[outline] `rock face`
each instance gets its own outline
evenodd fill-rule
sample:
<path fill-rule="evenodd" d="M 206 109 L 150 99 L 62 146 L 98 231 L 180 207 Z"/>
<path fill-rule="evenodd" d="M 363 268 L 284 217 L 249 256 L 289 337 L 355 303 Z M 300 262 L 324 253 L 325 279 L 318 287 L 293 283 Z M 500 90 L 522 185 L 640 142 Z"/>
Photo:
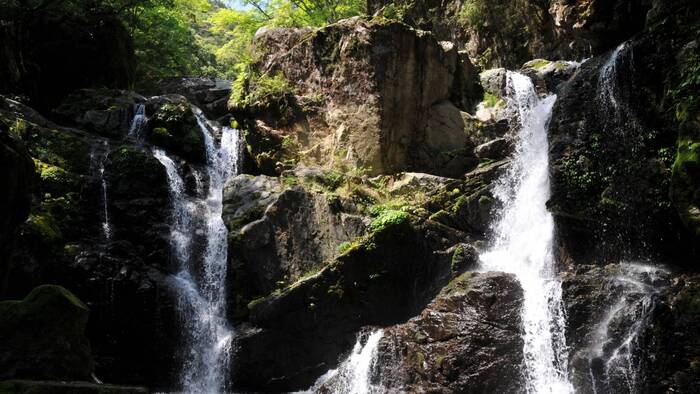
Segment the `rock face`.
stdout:
<path fill-rule="evenodd" d="M 232 102 L 236 119 L 252 133 L 248 140 L 252 154 L 263 172 L 271 174 L 281 166 L 275 164 L 291 158 L 310 165 L 332 166 L 351 165 L 375 174 L 412 169 L 442 175 L 443 168 L 451 168 L 450 175 L 457 176 L 475 165 L 475 160 L 469 161 L 469 132 L 473 122 L 458 106 L 465 102 L 473 103 L 480 95 L 469 96 L 476 76 L 467 60 L 460 56 L 452 43 L 439 42 L 429 33 L 413 30 L 400 23 L 370 21 L 354 17 L 317 30 L 272 29 L 256 35 L 256 45 L 262 53 L 260 61 L 253 70 L 246 90 L 234 94 Z M 274 84 L 278 90 L 275 102 L 268 100 L 273 92 L 264 92 Z M 287 151 L 276 154 L 283 142 Z"/>
<path fill-rule="evenodd" d="M 428 0 L 420 2 L 405 0 L 369 0 L 368 7 L 370 14 L 380 14 L 386 17 L 399 19 L 414 27 L 432 31 L 439 40 L 448 40 L 456 42 L 480 65 L 486 67 L 505 67 L 513 69 L 534 58 L 574 59 L 578 60 L 603 53 L 641 30 L 645 24 L 647 12 L 651 9 L 651 1 L 639 0 L 617 0 L 613 1 L 595 0 L 574 1 L 566 0 L 539 1 L 533 0 L 514 2 L 505 0 L 489 1 L 485 0 L 453 1 Z"/>
<path fill-rule="evenodd" d="M 518 392 L 521 386 L 520 377 L 523 345 L 519 310 L 522 306 L 522 290 L 513 276 L 499 273 L 465 273 L 446 286 L 437 298 L 424 309 L 420 315 L 403 324 L 385 329 L 384 336 L 380 342 L 377 359 L 379 364 L 378 381 L 391 392 Z"/>
<path fill-rule="evenodd" d="M 85 334 L 89 311 L 88 307 L 70 292 L 59 286 L 44 285 L 36 288 L 23 301 L 0 301 L 0 372 L 0 380 L 16 378 L 25 378 L 55 380 L 90 380 L 94 367 L 88 340 Z"/>
<path fill-rule="evenodd" d="M 634 251 L 639 255 L 647 255 L 655 251 L 668 256 L 676 256 L 678 261 L 688 261 L 687 255 L 694 253 L 693 227 L 684 228 L 680 219 L 693 216 L 692 184 L 679 179 L 688 179 L 681 163 L 686 156 L 692 163 L 694 155 L 684 155 L 684 148 L 696 140 L 693 133 L 683 132 L 679 138 L 679 121 L 668 108 L 674 103 L 672 92 L 677 90 L 685 67 L 682 55 L 686 46 L 696 38 L 687 22 L 698 12 L 680 2 L 662 24 L 654 24 L 643 34 L 603 56 L 586 61 L 569 82 L 563 85 L 553 112 L 550 128 L 550 161 L 552 165 L 552 196 L 549 207 L 555 215 L 560 241 L 574 260 L 591 261 L 597 256 L 613 256 Z M 669 199 L 672 184 L 678 185 L 687 198 Z M 691 122 L 682 127 L 686 130 L 696 123 Z"/>
<path fill-rule="evenodd" d="M 327 198 L 323 193 L 311 191 L 301 186 L 286 186 L 279 179 L 262 176 L 253 178 L 242 174 L 227 185 L 224 202 L 226 209 L 224 219 L 228 224 L 230 237 L 234 238 L 229 259 L 234 269 L 230 274 L 233 279 L 231 288 L 239 295 L 247 295 L 242 301 L 236 308 L 245 310 L 247 303 L 255 297 L 267 294 L 281 286 L 293 283 L 306 274 L 318 270 L 337 256 L 339 244 L 351 241 L 365 233 L 370 221 L 363 216 L 342 211 L 342 201 Z M 242 228 L 237 228 L 237 223 L 246 223 Z M 234 304 L 230 303 L 229 307 L 233 308 Z"/>
<path fill-rule="evenodd" d="M 95 373 L 102 379 L 120 382 L 152 382 L 165 380 L 170 370 L 163 352 L 165 342 L 170 342 L 174 333 L 167 330 L 172 318 L 172 300 L 161 288 L 161 276 L 170 269 L 167 252 L 169 235 L 166 213 L 168 202 L 165 170 L 143 147 L 121 139 L 123 135 L 111 139 L 100 136 L 116 130 L 123 134 L 123 127 L 112 128 L 109 122 L 82 123 L 92 133 L 60 126 L 46 119 L 30 108 L 4 97 L 0 103 L 0 120 L 25 147 L 30 157 L 23 165 L 31 171 L 22 175 L 21 182 L 34 182 L 28 219 L 17 228 L 13 249 L 0 259 L 0 292 L 3 298 L 19 298 L 42 283 L 57 283 L 68 287 L 89 305 L 93 311 L 87 333 L 92 342 L 95 359 Z M 103 110 L 103 103 L 115 99 L 112 93 L 102 98 L 93 90 L 96 113 Z M 21 215 L 28 208 L 21 205 L 22 198 L 19 194 L 13 215 Z M 78 119 L 88 118 L 86 103 L 83 110 L 72 110 Z M 110 235 L 104 233 L 105 211 L 109 215 Z M 21 174 L 21 161 L 15 164 L 16 176 Z M 18 177 L 17 192 L 26 193 Z M 127 102 L 124 108 L 132 109 L 132 104 Z"/>

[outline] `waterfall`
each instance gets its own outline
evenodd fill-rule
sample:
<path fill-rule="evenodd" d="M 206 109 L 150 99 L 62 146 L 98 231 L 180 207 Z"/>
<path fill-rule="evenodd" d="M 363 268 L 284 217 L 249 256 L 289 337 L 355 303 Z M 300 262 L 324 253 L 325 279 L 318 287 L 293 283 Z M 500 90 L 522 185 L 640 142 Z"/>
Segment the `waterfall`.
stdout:
<path fill-rule="evenodd" d="M 626 41 L 617 47 L 611 54 L 607 61 L 602 66 L 598 79 L 598 89 L 600 93 L 600 97 L 613 108 L 616 113 L 619 112 L 619 105 L 617 97 L 619 96 L 618 71 L 621 54 L 626 50 Z"/>
<path fill-rule="evenodd" d="M 171 247 L 180 267 L 172 282 L 178 294 L 180 312 L 185 325 L 183 332 L 187 341 L 187 350 L 181 376 L 182 389 L 188 393 L 217 393 L 226 390 L 231 341 L 233 333 L 227 322 L 225 314 L 225 285 L 227 262 L 227 230 L 221 216 L 224 184 L 229 177 L 238 173 L 240 144 L 238 131 L 227 127 L 221 129 L 206 120 L 199 109 L 193 108 L 205 142 L 207 162 L 206 170 L 209 180 L 205 196 L 198 195 L 194 197 L 187 196 L 184 182 L 177 165 L 163 150 L 154 147 L 153 154 L 166 168 L 171 200 Z M 201 256 L 192 254 L 193 235 L 200 229 L 202 225 L 206 238 L 206 247 Z M 220 133 L 220 142 L 218 146 L 214 138 Z M 201 183 L 196 176 L 198 190 Z"/>
<path fill-rule="evenodd" d="M 591 388 L 594 392 L 621 392 L 635 393 L 640 391 L 639 378 L 644 372 L 644 367 L 639 350 L 644 346 L 640 342 L 650 323 L 651 315 L 656 302 L 657 294 L 669 284 L 669 272 L 662 268 L 649 265 L 630 263 L 620 263 L 617 275 L 612 278 L 614 291 L 610 292 L 618 294 L 617 299 L 612 302 L 609 309 L 595 329 L 589 356 L 589 373 Z"/>
<path fill-rule="evenodd" d="M 138 140 L 143 140 L 143 128 L 147 120 L 145 112 L 145 104 L 135 104 L 135 114 L 132 121 L 128 135 L 128 136 L 136 138 Z"/>
<path fill-rule="evenodd" d="M 528 393 L 573 393 L 573 388 L 568 379 L 568 357 L 564 331 L 565 325 L 560 282 L 557 276 L 552 249 L 554 226 L 552 216 L 547 210 L 545 205 L 549 197 L 549 182 L 547 126 L 556 96 L 550 95 L 539 99 L 530 78 L 517 73 L 508 72 L 508 107 L 520 124 L 514 156 L 508 171 L 497 181 L 494 192 L 503 205 L 499 217 L 493 225 L 494 238 L 490 249 L 480 255 L 482 269 L 488 271 L 502 271 L 515 274 L 524 291 L 524 304 L 521 313 L 524 331 L 524 370 L 523 374 L 525 389 Z"/>
<path fill-rule="evenodd" d="M 350 355 L 340 365 L 337 369 L 330 370 L 320 377 L 309 390 L 300 393 L 313 393 L 320 392 L 332 394 L 361 394 L 380 393 L 384 392 L 381 386 L 377 385 L 372 382 L 372 370 L 376 367 L 377 361 L 377 350 L 379 342 L 383 336 L 383 330 L 379 329 L 374 331 L 368 335 L 364 344 L 362 344 L 362 335 L 359 335 Z"/>
<path fill-rule="evenodd" d="M 105 164 L 108 158 L 109 152 L 109 144 L 107 140 L 103 140 L 101 145 L 102 147 L 102 151 L 98 153 L 98 147 L 94 146 L 90 154 L 91 168 L 93 168 L 93 172 L 96 172 L 100 179 L 101 194 L 102 212 L 102 223 L 101 225 L 104 239 L 108 242 L 111 240 L 112 234 L 112 228 L 110 222 L 110 217 L 108 207 L 108 187 L 105 175 Z"/>

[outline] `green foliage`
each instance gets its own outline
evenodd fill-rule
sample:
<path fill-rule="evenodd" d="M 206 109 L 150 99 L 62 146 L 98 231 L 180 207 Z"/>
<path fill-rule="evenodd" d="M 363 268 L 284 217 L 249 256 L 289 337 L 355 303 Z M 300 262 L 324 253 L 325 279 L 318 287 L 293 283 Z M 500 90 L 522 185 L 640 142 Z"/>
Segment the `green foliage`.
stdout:
<path fill-rule="evenodd" d="M 461 23 L 465 26 L 478 27 L 484 23 L 484 11 L 482 7 L 481 3 L 475 0 L 467 0 L 463 5 L 459 13 L 459 19 Z"/>
<path fill-rule="evenodd" d="M 286 94 L 292 93 L 292 87 L 281 72 L 273 76 L 244 72 L 239 74 L 233 85 L 230 103 L 231 107 L 245 107 L 271 99 L 280 98 Z"/>
<path fill-rule="evenodd" d="M 497 96 L 487 91 L 484 91 L 483 101 L 486 107 L 490 107 L 492 108 L 497 107 L 501 107 L 505 106 L 505 104 L 504 100 L 503 100 Z"/>
<path fill-rule="evenodd" d="M 381 231 L 391 227 L 397 226 L 408 221 L 409 217 L 408 213 L 403 211 L 395 210 L 386 210 L 374 219 L 370 225 L 370 229 L 375 232 Z"/>

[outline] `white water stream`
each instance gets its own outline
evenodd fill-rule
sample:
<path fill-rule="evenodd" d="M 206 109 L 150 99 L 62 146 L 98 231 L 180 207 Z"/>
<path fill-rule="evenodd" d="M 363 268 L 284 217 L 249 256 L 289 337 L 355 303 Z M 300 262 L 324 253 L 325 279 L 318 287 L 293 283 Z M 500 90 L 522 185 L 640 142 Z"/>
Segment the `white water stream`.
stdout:
<path fill-rule="evenodd" d="M 238 131 L 230 128 L 220 128 L 206 120 L 199 109 L 193 108 L 205 142 L 207 161 L 208 189 L 205 196 L 188 196 L 185 188 L 185 184 L 177 164 L 165 151 L 153 148 L 154 157 L 162 163 L 167 172 L 171 203 L 171 248 L 181 270 L 172 278 L 179 297 L 181 315 L 185 325 L 183 332 L 187 345 L 181 377 L 182 390 L 187 393 L 217 393 L 225 391 L 227 387 L 231 340 L 233 332 L 225 317 L 225 285 L 228 247 L 227 242 L 227 230 L 221 217 L 223 189 L 228 178 L 238 173 L 240 144 Z M 201 256 L 192 253 L 193 237 L 199 229 L 206 233 L 206 247 Z M 215 139 L 217 134 L 221 135 L 219 145 Z"/>
<path fill-rule="evenodd" d="M 102 213 L 102 223 L 101 225 L 104 239 L 108 242 L 111 241 L 112 235 L 112 227 L 110 221 L 110 216 L 108 207 L 109 203 L 108 196 L 108 185 L 105 176 L 105 165 L 109 155 L 109 142 L 105 139 L 101 144 L 101 148 L 97 146 L 94 146 L 90 154 L 91 166 L 100 178 Z"/>
<path fill-rule="evenodd" d="M 372 369 L 376 367 L 377 361 L 377 351 L 378 345 L 383 335 L 383 330 L 379 329 L 374 331 L 368 336 L 363 346 L 362 341 L 362 337 L 359 336 L 349 356 L 335 369 L 330 370 L 320 377 L 311 388 L 298 394 L 311 394 L 319 392 L 331 394 L 376 394 L 385 392 L 382 387 L 372 382 Z"/>
<path fill-rule="evenodd" d="M 549 182 L 547 126 L 556 96 L 538 97 L 531 80 L 523 75 L 508 71 L 508 104 L 521 126 L 517 136 L 515 153 L 509 170 L 497 182 L 494 193 L 504 206 L 494 225 L 494 237 L 492 247 L 480 256 L 483 271 L 501 271 L 515 274 L 524 291 L 524 304 L 521 314 L 524 330 L 524 377 L 525 390 L 529 393 L 570 393 L 574 390 L 568 379 L 568 355 L 564 333 L 565 323 L 561 294 L 561 284 L 557 276 L 552 249 L 554 229 L 553 219 L 545 205 L 549 197 Z"/>

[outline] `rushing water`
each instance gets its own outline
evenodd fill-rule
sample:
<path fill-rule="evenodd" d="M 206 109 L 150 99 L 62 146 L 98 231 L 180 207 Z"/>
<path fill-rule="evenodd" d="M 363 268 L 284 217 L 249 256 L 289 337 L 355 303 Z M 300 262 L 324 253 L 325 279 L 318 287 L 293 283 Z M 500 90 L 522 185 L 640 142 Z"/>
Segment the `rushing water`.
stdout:
<path fill-rule="evenodd" d="M 143 140 L 143 129 L 147 119 L 145 112 L 145 104 L 135 104 L 135 114 L 132 121 L 128 135 L 137 139 L 138 140 Z"/>
<path fill-rule="evenodd" d="M 549 197 L 548 143 L 546 129 L 556 97 L 552 95 L 539 98 L 530 79 L 524 75 L 508 72 L 508 106 L 520 123 L 514 157 L 508 171 L 498 180 L 494 193 L 504 206 L 494 226 L 494 237 L 492 247 L 480 256 L 483 270 L 508 272 L 516 275 L 524 291 L 524 304 L 521 314 L 524 330 L 524 377 L 525 389 L 528 393 L 563 393 L 574 392 L 568 378 L 568 356 L 564 333 L 565 320 L 561 296 L 561 284 L 558 279 L 552 249 L 554 228 L 553 219 L 545 205 Z"/>
<path fill-rule="evenodd" d="M 184 323 L 183 332 L 186 338 L 187 349 L 181 375 L 182 390 L 188 393 L 218 393 L 226 390 L 232 333 L 225 316 L 225 284 L 227 261 L 227 230 L 221 217 L 223 189 L 227 179 L 238 172 L 240 145 L 238 131 L 230 128 L 221 128 L 207 121 L 197 108 L 193 108 L 204 138 L 207 160 L 208 189 L 205 195 L 188 196 L 182 176 L 176 162 L 163 150 L 155 148 L 153 153 L 166 169 L 170 192 L 171 206 L 171 247 L 181 269 L 172 279 L 179 297 L 180 311 Z M 201 256 L 192 254 L 193 236 L 201 225 L 206 235 L 206 247 Z M 203 183 L 196 176 L 198 191 Z M 214 139 L 220 133 L 220 143 Z"/>
<path fill-rule="evenodd" d="M 644 372 L 644 367 L 639 350 L 643 347 L 641 341 L 646 330 L 649 326 L 652 312 L 657 300 L 657 294 L 669 285 L 669 272 L 663 268 L 649 265 L 626 263 L 621 263 L 615 276 L 611 278 L 612 284 L 611 294 L 617 294 L 604 317 L 596 326 L 589 356 L 589 373 L 592 391 L 596 393 L 636 393 L 640 391 L 640 378 Z"/>
<path fill-rule="evenodd" d="M 108 194 L 108 185 L 105 176 L 105 166 L 109 153 L 109 144 L 107 140 L 103 140 L 100 146 L 94 146 L 90 154 L 91 166 L 100 178 L 102 218 L 102 223 L 101 225 L 104 239 L 109 242 L 112 237 L 112 230 L 108 206 L 109 205 Z"/>
<path fill-rule="evenodd" d="M 337 369 L 330 370 L 320 377 L 310 389 L 300 393 L 315 393 L 321 391 L 324 393 L 341 394 L 373 394 L 385 392 L 382 387 L 372 382 L 372 371 L 377 365 L 377 351 L 378 345 L 383 335 L 383 330 L 379 329 L 374 331 L 368 335 L 364 344 L 362 342 L 362 335 L 359 335 L 350 355 L 341 363 Z"/>

